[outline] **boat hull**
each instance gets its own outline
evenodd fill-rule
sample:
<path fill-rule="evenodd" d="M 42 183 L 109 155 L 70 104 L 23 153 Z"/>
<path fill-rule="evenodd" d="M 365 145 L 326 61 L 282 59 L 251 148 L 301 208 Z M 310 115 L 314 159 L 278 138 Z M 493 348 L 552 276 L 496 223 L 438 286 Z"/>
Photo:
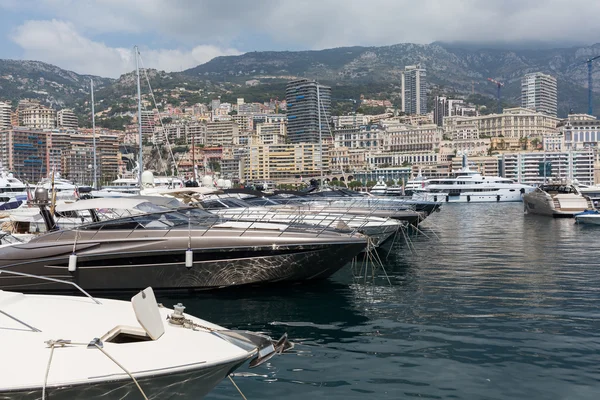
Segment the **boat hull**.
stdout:
<path fill-rule="evenodd" d="M 476 203 L 499 202 L 522 202 L 522 195 L 517 189 L 514 192 L 508 191 L 484 193 L 462 193 L 458 195 L 455 195 L 443 193 L 439 193 L 419 192 L 414 194 L 413 199 L 424 200 L 435 202 L 452 203 Z"/>
<path fill-rule="evenodd" d="M 204 397 L 228 375 L 239 367 L 246 359 L 215 366 L 176 373 L 136 378 L 149 399 L 197 399 Z M 140 399 L 141 395 L 139 390 L 131 379 L 127 379 L 107 381 L 91 384 L 85 384 L 57 387 L 50 387 L 46 389 L 46 398 L 54 400 L 89 399 L 106 399 L 107 397 L 117 399 Z M 29 390 L 16 392 L 0 393 L 0 400 L 42 400 L 42 387 Z"/>
<path fill-rule="evenodd" d="M 263 284 L 279 282 L 297 282 L 327 278 L 344 266 L 365 248 L 365 242 L 356 241 L 347 243 L 306 245 L 290 247 L 280 246 L 271 246 L 267 248 L 193 249 L 194 265 L 189 268 L 185 266 L 186 249 L 123 253 L 79 254 L 77 261 L 77 269 L 73 272 L 68 272 L 69 252 L 61 255 L 55 255 L 10 266 L 4 261 L 4 267 L 14 271 L 72 281 L 88 291 L 132 291 L 151 286 L 156 290 L 209 289 L 242 285 Z M 60 284 L 28 278 L 0 275 L 0 289 L 26 292 L 35 291 L 64 291 L 70 288 Z"/>

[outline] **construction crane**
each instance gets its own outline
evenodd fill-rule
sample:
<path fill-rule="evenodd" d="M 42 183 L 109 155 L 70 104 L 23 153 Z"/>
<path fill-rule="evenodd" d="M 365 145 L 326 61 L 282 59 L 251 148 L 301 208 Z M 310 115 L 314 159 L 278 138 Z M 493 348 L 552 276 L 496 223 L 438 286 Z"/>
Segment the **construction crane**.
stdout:
<path fill-rule="evenodd" d="M 583 63 L 587 63 L 588 73 L 588 113 L 589 115 L 593 115 L 593 101 L 592 68 L 592 62 L 597 59 L 600 58 L 600 55 L 590 58 Z"/>
<path fill-rule="evenodd" d="M 498 114 L 502 113 L 501 112 L 501 87 L 505 86 L 504 85 L 504 83 L 502 83 L 491 78 L 488 78 L 488 82 L 489 81 L 497 85 L 497 94 L 498 110 Z"/>

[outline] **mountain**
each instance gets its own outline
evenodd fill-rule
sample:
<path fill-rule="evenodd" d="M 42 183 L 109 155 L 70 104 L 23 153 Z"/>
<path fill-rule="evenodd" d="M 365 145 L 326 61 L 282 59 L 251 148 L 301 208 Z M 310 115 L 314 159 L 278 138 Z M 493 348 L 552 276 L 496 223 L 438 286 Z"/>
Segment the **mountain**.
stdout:
<path fill-rule="evenodd" d="M 564 115 L 569 107 L 578 112 L 585 112 L 587 108 L 587 69 L 583 63 L 588 57 L 600 54 L 600 44 L 584 47 L 552 48 L 518 48 L 514 50 L 499 48 L 460 47 L 456 44 L 434 43 L 427 45 L 405 44 L 377 47 L 349 47 L 316 51 L 280 52 L 252 52 L 237 56 L 223 56 L 182 72 L 186 75 L 206 79 L 239 81 L 253 79 L 290 79 L 294 77 L 312 78 L 335 85 L 341 84 L 356 84 L 386 83 L 397 90 L 400 84 L 400 74 L 405 65 L 423 64 L 427 69 L 429 83 L 450 92 L 466 94 L 472 91 L 493 96 L 496 88 L 486 78 L 494 78 L 507 84 L 503 90 L 504 100 L 519 105 L 520 79 L 525 73 L 541 71 L 557 77 L 559 88 L 559 107 Z M 594 74 L 596 81 L 600 78 L 600 68 L 596 68 Z"/>
<path fill-rule="evenodd" d="M 338 98 L 356 98 L 360 95 L 390 98 L 397 102 L 400 92 L 400 76 L 404 66 L 419 63 L 426 67 L 431 94 L 468 95 L 473 91 L 494 98 L 497 89 L 486 78 L 494 78 L 507 84 L 502 90 L 502 101 L 507 104 L 519 105 L 520 78 L 528 72 L 542 71 L 557 77 L 559 92 L 559 114 L 564 117 L 570 108 L 575 112 L 587 112 L 587 69 L 583 62 L 589 57 L 600 54 L 600 45 L 552 48 L 546 45 L 537 47 L 502 44 L 493 45 L 437 42 L 428 45 L 404 44 L 376 47 L 349 47 L 312 51 L 252 52 L 237 56 L 223 56 L 182 72 L 146 71 L 158 101 L 180 104 L 206 102 L 219 95 L 223 101 L 235 101 L 235 97 L 245 97 L 247 101 L 264 101 L 270 98 L 285 96 L 285 82 L 296 77 L 312 78 L 333 86 L 333 97 Z M 89 115 L 86 103 L 89 97 L 89 81 L 92 77 L 95 83 L 97 111 L 111 109 L 111 114 L 125 113 L 135 107 L 135 74 L 124 74 L 118 80 L 77 74 L 45 63 L 34 61 L 0 60 L 0 98 L 16 101 L 21 98 L 37 98 L 56 108 L 71 107 L 81 116 Z M 595 87 L 600 89 L 600 61 L 594 68 Z M 262 83 L 257 86 L 245 86 L 245 80 L 258 79 Z M 142 74 L 142 90 L 147 93 L 146 74 Z M 600 96 L 596 95 L 596 114 L 600 114 Z"/>
<path fill-rule="evenodd" d="M 22 60 L 0 60 L 0 99 L 16 102 L 23 98 L 33 98 L 41 100 L 48 105 L 56 108 L 71 107 L 78 101 L 85 97 L 89 96 L 90 88 L 90 79 L 94 80 L 95 86 L 99 88 L 112 84 L 113 79 L 87 75 L 80 75 L 43 62 Z"/>

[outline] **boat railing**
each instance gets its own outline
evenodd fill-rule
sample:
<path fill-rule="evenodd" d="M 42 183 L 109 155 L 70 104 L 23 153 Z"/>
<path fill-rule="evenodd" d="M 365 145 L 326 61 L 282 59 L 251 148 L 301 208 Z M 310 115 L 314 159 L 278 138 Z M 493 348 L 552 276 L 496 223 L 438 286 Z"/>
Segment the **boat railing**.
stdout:
<path fill-rule="evenodd" d="M 36 275 L 8 270 L 4 269 L 0 269 L 0 275 L 5 274 L 24 277 L 35 279 L 59 283 L 73 286 L 80 292 L 93 301 L 97 304 L 102 304 L 82 288 L 74 282 L 64 280 L 60 279 L 43 276 Z"/>

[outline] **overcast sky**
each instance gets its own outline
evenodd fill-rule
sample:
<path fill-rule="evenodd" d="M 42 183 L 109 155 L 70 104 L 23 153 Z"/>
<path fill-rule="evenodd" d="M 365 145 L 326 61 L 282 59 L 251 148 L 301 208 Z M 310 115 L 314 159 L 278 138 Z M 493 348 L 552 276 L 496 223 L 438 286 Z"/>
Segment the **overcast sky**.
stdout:
<path fill-rule="evenodd" d="M 132 47 L 139 44 L 145 66 L 168 71 L 177 71 L 195 66 L 220 55 L 231 55 L 250 51 L 319 49 L 342 46 L 363 45 L 384 45 L 407 42 L 428 43 L 435 41 L 556 41 L 562 43 L 600 43 L 600 0 L 275 0 L 105 0 L 0 0 L 0 58 L 29 59 L 44 61 L 75 72 L 114 77 L 134 69 Z"/>

